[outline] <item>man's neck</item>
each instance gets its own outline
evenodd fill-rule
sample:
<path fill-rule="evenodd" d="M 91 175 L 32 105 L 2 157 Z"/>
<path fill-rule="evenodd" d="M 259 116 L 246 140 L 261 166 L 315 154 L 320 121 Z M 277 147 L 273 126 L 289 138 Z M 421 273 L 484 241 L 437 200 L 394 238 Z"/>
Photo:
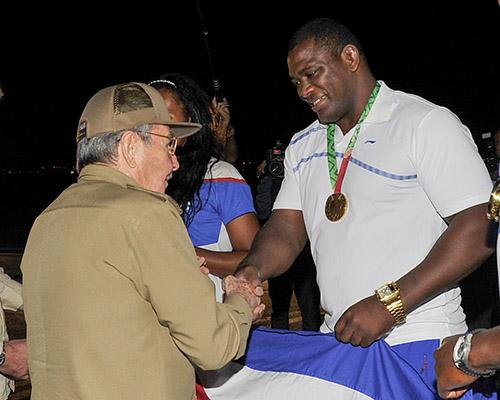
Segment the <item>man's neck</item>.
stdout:
<path fill-rule="evenodd" d="M 366 82 L 362 82 L 356 87 L 358 88 L 356 96 L 354 97 L 355 101 L 352 108 L 352 112 L 347 115 L 340 121 L 337 124 L 340 128 L 343 134 L 346 135 L 358 122 L 366 106 L 375 86 L 376 82 L 377 82 L 371 74 L 367 76 Z"/>

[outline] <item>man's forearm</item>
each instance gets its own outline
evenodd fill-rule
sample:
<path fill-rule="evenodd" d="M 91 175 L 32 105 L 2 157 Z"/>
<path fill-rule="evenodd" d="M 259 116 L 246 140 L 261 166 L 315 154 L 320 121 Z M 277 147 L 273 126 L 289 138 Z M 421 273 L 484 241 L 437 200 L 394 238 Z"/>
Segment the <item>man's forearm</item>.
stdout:
<path fill-rule="evenodd" d="M 496 369 L 500 369 L 500 326 L 476 333 L 473 337 L 471 348 L 469 355 L 469 365 L 473 368 L 477 370 Z"/>
<path fill-rule="evenodd" d="M 207 266 L 210 271 L 210 273 L 219 277 L 224 277 L 234 273 L 236 267 L 242 260 L 246 256 L 247 252 L 245 251 L 236 251 L 226 252 L 214 251 L 198 248 L 196 248 L 197 255 L 205 258 Z"/>
<path fill-rule="evenodd" d="M 256 267 L 260 274 L 262 280 L 277 276 L 285 272 L 304 248 L 307 238 L 301 212 L 293 210 L 278 210 L 274 211 L 267 223 L 263 226 L 255 238 L 249 254 L 243 259 L 238 268 L 239 271 L 244 267 L 250 265 Z"/>

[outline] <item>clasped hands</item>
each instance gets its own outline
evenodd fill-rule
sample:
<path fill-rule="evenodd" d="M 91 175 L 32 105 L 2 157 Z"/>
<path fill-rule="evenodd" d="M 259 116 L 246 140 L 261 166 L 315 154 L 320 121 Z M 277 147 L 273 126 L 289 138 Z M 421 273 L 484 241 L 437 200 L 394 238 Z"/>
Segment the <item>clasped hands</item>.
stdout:
<path fill-rule="evenodd" d="M 265 305 L 261 303 L 261 299 L 264 293 L 261 280 L 259 279 L 257 274 L 255 274 L 255 279 L 248 280 L 245 276 L 240 275 L 237 277 L 230 275 L 226 276 L 223 280 L 222 286 L 226 294 L 236 293 L 245 299 L 252 311 L 252 322 L 255 323 L 259 321 L 262 317 L 265 309 Z M 208 276 L 209 272 L 205 258 L 198 256 L 198 261 L 200 270 L 204 275 Z"/>
<path fill-rule="evenodd" d="M 247 281 L 243 276 L 236 277 L 232 275 L 227 275 L 223 281 L 223 288 L 226 294 L 226 295 L 235 293 L 243 297 L 250 307 L 252 311 L 252 321 L 255 323 L 262 318 L 263 313 L 265 309 L 265 305 L 261 303 L 261 299 L 264 293 L 261 282 L 257 283 Z"/>
<path fill-rule="evenodd" d="M 385 307 L 380 302 L 374 294 L 362 300 L 349 307 L 342 315 L 335 326 L 335 331 L 337 339 L 343 342 L 358 346 L 367 347 L 384 336 L 395 325 L 395 321 L 393 317 Z M 247 289 L 251 289 L 254 295 L 260 298 L 263 294 L 262 283 L 257 268 L 251 266 L 247 266 L 238 270 L 235 274 L 236 279 L 242 279 Z"/>
<path fill-rule="evenodd" d="M 253 323 L 255 323 L 261 319 L 266 306 L 261 302 L 264 292 L 258 270 L 252 266 L 247 266 L 237 270 L 234 275 L 230 275 L 224 278 L 223 285 L 227 293 L 237 288 L 242 291 L 235 291 L 246 299 L 252 310 Z"/>

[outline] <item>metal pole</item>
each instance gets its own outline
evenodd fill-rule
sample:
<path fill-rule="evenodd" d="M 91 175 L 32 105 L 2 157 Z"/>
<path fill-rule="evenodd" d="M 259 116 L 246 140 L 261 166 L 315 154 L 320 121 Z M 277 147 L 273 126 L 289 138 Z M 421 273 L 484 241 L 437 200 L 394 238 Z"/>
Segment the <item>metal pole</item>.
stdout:
<path fill-rule="evenodd" d="M 221 85 L 216 75 L 215 70 L 214 62 L 208 38 L 208 30 L 205 23 L 202 12 L 200 4 L 200 0 L 196 0 L 200 22 L 205 43 L 210 70 L 212 77 L 212 81 L 214 92 L 215 97 L 218 102 L 222 101 L 224 97 L 221 90 Z"/>

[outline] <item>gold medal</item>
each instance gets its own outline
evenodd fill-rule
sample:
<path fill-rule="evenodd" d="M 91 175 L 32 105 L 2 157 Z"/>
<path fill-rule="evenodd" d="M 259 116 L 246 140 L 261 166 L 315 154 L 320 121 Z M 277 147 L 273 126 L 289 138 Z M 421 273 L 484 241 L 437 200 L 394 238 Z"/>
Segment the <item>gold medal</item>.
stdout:
<path fill-rule="evenodd" d="M 328 219 L 333 222 L 338 222 L 348 213 L 348 200 L 345 194 L 341 192 L 342 185 L 351 156 L 361 128 L 361 126 L 368 114 L 379 92 L 381 84 L 377 81 L 356 125 L 355 130 L 351 138 L 342 158 L 342 162 L 339 170 L 337 167 L 337 154 L 335 150 L 335 132 L 336 126 L 333 122 L 327 125 L 327 146 L 328 168 L 330 183 L 334 193 L 327 198 L 325 205 L 325 214 Z M 500 201 L 498 208 L 500 207 Z M 496 207 L 490 207 L 493 209 Z"/>
<path fill-rule="evenodd" d="M 328 197 L 325 206 L 325 214 L 328 219 L 333 222 L 337 222 L 341 220 L 347 213 L 348 209 L 348 200 L 346 196 L 342 193 L 334 193 Z"/>

